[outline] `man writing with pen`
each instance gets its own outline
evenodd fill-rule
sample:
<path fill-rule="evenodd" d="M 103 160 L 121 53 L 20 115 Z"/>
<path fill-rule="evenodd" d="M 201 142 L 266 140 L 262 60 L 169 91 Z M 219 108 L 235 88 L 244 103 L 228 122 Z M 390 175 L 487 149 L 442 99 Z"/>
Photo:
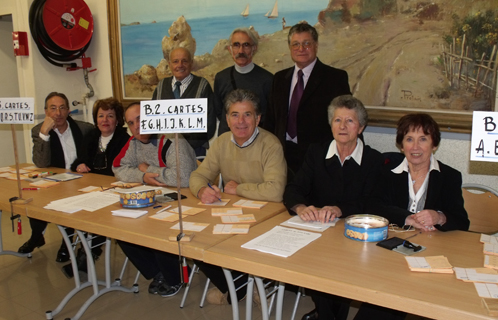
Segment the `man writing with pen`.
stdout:
<path fill-rule="evenodd" d="M 230 130 L 218 137 L 210 148 L 206 158 L 196 170 L 191 174 L 189 183 L 191 191 L 204 203 L 213 203 L 222 198 L 220 189 L 211 183 L 217 179 L 220 174 L 224 185 L 223 192 L 254 200 L 280 202 L 285 188 L 287 169 L 282 147 L 279 141 L 274 135 L 258 126 L 261 116 L 258 97 L 251 91 L 238 89 L 229 93 L 225 100 L 226 117 Z M 199 262 L 199 267 L 219 289 L 214 288 L 208 292 L 207 298 L 208 302 L 218 304 L 228 304 L 227 296 L 228 288 L 221 268 Z M 245 296 L 245 290 L 238 290 L 239 300 Z"/>

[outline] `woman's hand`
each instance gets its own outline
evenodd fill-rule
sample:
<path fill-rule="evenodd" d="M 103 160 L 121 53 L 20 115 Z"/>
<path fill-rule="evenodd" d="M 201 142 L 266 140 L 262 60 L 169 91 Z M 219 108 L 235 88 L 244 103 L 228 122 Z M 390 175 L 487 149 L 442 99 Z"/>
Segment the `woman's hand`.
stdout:
<path fill-rule="evenodd" d="M 446 221 L 446 216 L 442 212 L 438 212 L 434 210 L 424 209 L 406 218 L 405 224 L 410 224 L 416 228 L 421 230 L 430 232 L 438 230 L 433 226 L 438 225 L 443 225 Z"/>
<path fill-rule="evenodd" d="M 78 165 L 76 169 L 77 172 L 80 173 L 87 173 L 91 171 L 91 169 L 87 166 L 85 166 L 87 165 L 83 163 L 79 165 Z"/>

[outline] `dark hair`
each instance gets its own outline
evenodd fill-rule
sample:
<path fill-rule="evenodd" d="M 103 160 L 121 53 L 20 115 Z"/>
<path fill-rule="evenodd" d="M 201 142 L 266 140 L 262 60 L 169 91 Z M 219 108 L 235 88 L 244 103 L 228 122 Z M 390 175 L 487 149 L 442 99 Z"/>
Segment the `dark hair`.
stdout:
<path fill-rule="evenodd" d="M 141 103 L 140 101 L 134 101 L 129 104 L 128 105 L 124 110 L 124 113 L 126 113 L 126 111 L 135 105 L 139 105 L 140 107 Z"/>
<path fill-rule="evenodd" d="M 288 44 L 290 44 L 291 38 L 293 34 L 306 32 L 310 33 L 312 37 L 315 42 L 318 42 L 318 34 L 315 28 L 307 23 L 305 22 L 303 23 L 299 23 L 291 27 L 288 34 Z"/>
<path fill-rule="evenodd" d="M 397 124 L 396 144 L 400 148 L 402 148 L 402 143 L 405 136 L 409 131 L 417 131 L 420 127 L 425 135 L 430 135 L 432 140 L 433 147 L 437 147 L 441 140 L 441 136 L 439 126 L 435 120 L 428 114 L 422 113 L 416 113 L 414 114 L 408 114 L 400 118 Z"/>
<path fill-rule="evenodd" d="M 102 99 L 98 100 L 94 103 L 92 114 L 93 116 L 94 124 L 97 125 L 97 119 L 98 111 L 99 109 L 106 110 L 114 110 L 116 115 L 117 123 L 117 127 L 122 127 L 124 124 L 124 110 L 122 104 L 117 100 L 111 97 L 111 98 Z"/>
<path fill-rule="evenodd" d="M 257 95 L 253 92 L 249 90 L 241 89 L 237 89 L 232 91 L 226 96 L 225 101 L 225 110 L 228 115 L 230 106 L 238 102 L 249 102 L 253 105 L 256 115 L 260 115 L 261 113 L 259 106 L 259 99 Z"/>
<path fill-rule="evenodd" d="M 58 97 L 62 98 L 65 102 L 66 107 L 69 109 L 69 103 L 68 99 L 65 94 L 56 92 L 50 92 L 45 99 L 45 105 L 44 109 L 46 109 L 48 108 L 47 103 L 50 99 L 57 96 Z"/>

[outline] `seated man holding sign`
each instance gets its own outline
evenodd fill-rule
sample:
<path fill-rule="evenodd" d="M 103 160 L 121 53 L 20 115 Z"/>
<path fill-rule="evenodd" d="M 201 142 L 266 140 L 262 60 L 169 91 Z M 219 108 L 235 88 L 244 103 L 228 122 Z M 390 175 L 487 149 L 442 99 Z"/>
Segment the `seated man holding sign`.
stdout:
<path fill-rule="evenodd" d="M 175 139 L 169 139 L 169 135 L 162 135 L 140 134 L 140 102 L 134 102 L 128 106 L 125 112 L 125 120 L 133 135 L 115 159 L 113 165 L 113 172 L 118 180 L 126 182 L 138 182 L 150 185 L 165 186 L 177 186 Z M 168 297 L 177 294 L 182 287 L 178 262 L 178 256 L 164 252 L 121 241 L 117 241 L 125 254 L 146 279 L 153 279 L 148 288 L 149 293 Z M 194 150 L 180 134 L 178 141 L 180 165 L 181 187 L 188 187 L 190 173 L 197 167 Z"/>
<path fill-rule="evenodd" d="M 226 116 L 230 131 L 223 134 L 216 139 L 210 148 L 207 156 L 198 169 L 192 172 L 190 179 L 190 190 L 204 203 L 212 203 L 221 198 L 221 191 L 217 186 L 210 184 L 221 174 L 224 183 L 224 192 L 255 200 L 281 202 L 286 182 L 286 175 L 287 169 L 282 147 L 279 141 L 274 135 L 258 126 L 261 116 L 261 112 L 259 108 L 259 100 L 253 92 L 241 89 L 237 89 L 228 94 L 225 101 Z M 207 297 L 208 302 L 215 304 L 227 304 L 228 288 L 221 268 L 199 262 L 195 262 L 219 289 L 214 288 L 209 291 Z M 237 294 L 240 301 L 245 295 L 245 290 L 239 290 Z"/>
<path fill-rule="evenodd" d="M 136 182 L 160 186 L 177 186 L 175 142 L 171 134 L 165 135 L 140 134 L 140 102 L 134 102 L 128 106 L 125 112 L 125 120 L 133 135 L 115 159 L 113 165 L 112 169 L 117 180 L 125 182 Z M 194 150 L 180 134 L 178 141 L 179 147 L 179 159 L 181 166 L 180 174 L 181 180 L 181 187 L 188 187 L 190 173 L 197 168 Z"/>

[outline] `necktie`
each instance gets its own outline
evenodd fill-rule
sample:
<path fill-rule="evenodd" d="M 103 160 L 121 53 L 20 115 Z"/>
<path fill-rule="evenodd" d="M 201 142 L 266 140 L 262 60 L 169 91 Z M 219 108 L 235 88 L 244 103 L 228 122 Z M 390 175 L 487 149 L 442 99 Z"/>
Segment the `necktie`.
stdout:
<path fill-rule="evenodd" d="M 293 139 L 297 136 L 297 113 L 299 106 L 300 101 L 304 90 L 303 71 L 299 69 L 297 76 L 298 76 L 298 80 L 295 86 L 292 94 L 289 113 L 288 118 L 288 124 L 287 131 L 290 137 Z"/>
<path fill-rule="evenodd" d="M 181 95 L 180 94 L 181 91 L 180 90 L 181 82 L 180 81 L 176 81 L 175 84 L 175 88 L 173 93 L 175 98 L 175 99 L 179 99 Z"/>

